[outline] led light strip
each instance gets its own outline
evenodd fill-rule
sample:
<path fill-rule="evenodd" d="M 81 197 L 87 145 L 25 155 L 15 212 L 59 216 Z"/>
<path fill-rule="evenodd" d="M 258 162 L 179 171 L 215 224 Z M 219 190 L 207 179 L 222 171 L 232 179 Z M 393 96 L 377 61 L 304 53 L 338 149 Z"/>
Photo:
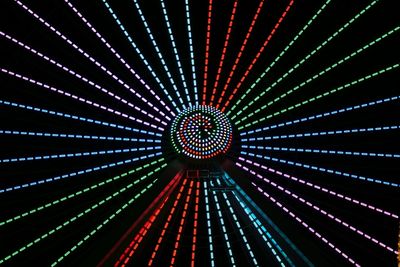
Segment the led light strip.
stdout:
<path fill-rule="evenodd" d="M 33 79 L 14 72 L 8 70 L 0 67 L 0 71 L 11 76 L 18 78 L 36 85 L 45 88 L 49 90 L 68 97 L 97 108 L 111 113 L 118 116 L 125 118 L 140 124 L 143 124 L 152 128 L 157 129 L 162 132 L 164 128 L 155 125 L 136 118 L 121 112 L 99 104 L 95 102 L 86 99 L 64 91 L 44 83 L 37 81 Z"/>
<path fill-rule="evenodd" d="M 164 0 L 160 0 L 162 10 L 166 24 L 174 54 L 178 68 L 185 92 L 189 107 L 192 106 L 190 96 L 184 75 L 178 51 L 176 45 L 173 32 L 170 23 L 169 19 Z M 176 88 L 175 84 L 173 84 L 174 88 L 175 89 L 178 96 L 178 98 L 180 98 L 180 94 Z M 184 109 L 185 108 L 187 106 L 183 105 Z"/>
<path fill-rule="evenodd" d="M 272 237 L 271 235 L 265 228 L 254 214 L 243 202 L 237 195 L 236 192 L 232 192 L 238 202 L 245 212 L 255 228 L 256 228 L 258 232 L 262 238 L 266 243 L 269 249 L 272 253 L 275 258 L 278 262 L 280 266 L 285 266 L 285 265 L 280 257 L 275 250 L 272 245 L 269 241 L 270 238 L 272 242 L 283 255 L 287 260 L 288 258 L 287 256 L 280 247 Z M 292 262 L 289 259 L 288 262 Z M 290 264 L 291 266 L 294 264 Z"/>
<path fill-rule="evenodd" d="M 188 36 L 189 46 L 190 55 L 191 61 L 190 59 L 191 65 L 193 83 L 194 95 L 195 100 L 194 101 L 194 106 L 199 105 L 198 93 L 196 75 L 195 63 L 194 54 L 191 25 L 190 16 L 190 9 L 188 0 L 185 0 L 185 9 L 187 25 Z"/>
<path fill-rule="evenodd" d="M 148 263 L 148 266 L 152 266 L 155 258 L 159 250 L 159 248 L 162 242 L 169 225 L 174 214 L 177 206 L 182 195 L 182 193 L 184 189 L 187 182 L 187 179 L 184 179 L 182 184 L 180 188 L 176 198 L 170 211 L 166 221 L 164 225 L 160 235 L 155 246 L 150 259 Z"/>
<path fill-rule="evenodd" d="M 343 31 L 347 28 L 359 18 L 367 11 L 376 4 L 380 0 L 375 0 L 366 7 L 352 18 L 340 28 L 329 37 L 325 40 L 316 48 L 301 60 L 287 72 L 282 76 L 266 89 L 257 96 L 259 96 L 257 99 L 262 96 L 274 87 L 283 80 L 291 73 L 296 69 L 306 62 L 309 58 L 315 54 L 326 45 L 336 37 Z M 240 110 L 232 116 L 232 120 L 233 120 L 243 112 L 248 109 L 250 105 L 251 105 L 255 102 L 254 101 L 250 101 L 249 103 L 245 105 L 245 107 Z M 243 98 L 250 92 L 249 88 L 242 97 Z"/>
<path fill-rule="evenodd" d="M 28 105 L 21 104 L 13 102 L 0 100 L 0 104 L 1 104 L 13 107 L 24 109 L 31 111 L 39 112 L 47 114 L 66 118 L 80 121 L 99 125 L 128 131 L 143 134 L 161 137 L 163 135 L 162 134 L 144 130 L 142 129 L 138 129 L 117 124 L 97 120 L 70 114 L 57 111 L 49 110 Z"/>
<path fill-rule="evenodd" d="M 356 266 L 360 267 L 361 266 L 357 263 L 345 253 L 342 251 L 326 238 L 317 231 L 311 227 L 306 223 L 299 217 L 292 212 L 286 207 L 274 198 L 264 191 L 254 183 L 252 181 L 252 184 L 255 188 L 272 202 L 280 208 L 302 226 L 306 228 L 309 231 L 316 237 L 327 245 L 353 265 Z"/>
<path fill-rule="evenodd" d="M 213 104 L 218 85 L 221 73 L 225 58 L 227 49 L 229 44 L 233 23 L 235 18 L 238 1 L 239 0 L 235 0 L 232 10 L 227 30 L 224 43 L 223 48 L 221 55 L 214 85 L 212 92 L 210 103 L 210 107 L 215 105 Z"/>
<path fill-rule="evenodd" d="M 266 140 L 289 139 L 294 138 L 296 138 L 313 137 L 318 136 L 324 136 L 344 134 L 362 133 L 367 132 L 383 131 L 392 130 L 398 130 L 400 127 L 399 125 L 394 125 L 392 126 L 371 127 L 367 128 L 359 128 L 340 130 L 336 130 L 316 132 L 312 132 L 295 134 L 281 135 L 261 137 L 243 138 L 240 140 L 243 142 L 259 141 Z"/>
<path fill-rule="evenodd" d="M 118 208 L 115 212 L 96 227 L 77 243 L 66 252 L 54 262 L 50 266 L 54 266 L 58 265 L 62 261 L 69 255 L 79 247 L 91 237 L 95 235 L 97 232 L 111 221 L 124 210 L 130 206 L 135 201 L 152 187 L 158 180 L 157 178 L 154 180 L 138 193 L 132 198 L 123 205 Z M 102 200 L 106 202 L 111 198 L 125 191 L 133 186 L 135 184 L 130 184 L 123 188 L 107 198 Z M 151 175 L 158 172 L 163 168 L 164 168 L 168 165 L 166 163 L 160 167 L 149 173 L 146 178 Z M 143 177 L 139 179 L 141 180 L 146 179 Z"/>
<path fill-rule="evenodd" d="M 58 159 L 65 158 L 71 158 L 87 156 L 92 156 L 103 155 L 123 153 L 142 151 L 156 150 L 160 150 L 162 148 L 159 146 L 155 147 L 150 147 L 130 148 L 126 149 L 106 150 L 86 152 L 72 153 L 60 154 L 56 154 L 40 156 L 32 156 L 15 158 L 1 159 L 0 158 L 0 163 L 9 163 L 29 161 L 40 160 Z"/>
<path fill-rule="evenodd" d="M 129 262 L 139 246 L 143 239 L 146 235 L 154 222 L 163 208 L 160 207 L 154 211 L 154 207 L 162 202 L 161 205 L 164 206 L 173 191 L 180 182 L 183 176 L 183 172 L 182 170 L 177 173 L 160 193 L 158 196 L 153 199 L 153 200 L 130 227 L 127 231 L 108 253 L 98 265 L 103 265 L 109 258 L 120 246 L 124 241 L 132 232 L 136 228 L 139 223 L 141 224 L 144 218 L 148 217 L 150 213 L 151 214 L 150 218 L 146 221 L 140 231 L 136 235 L 134 239 L 124 251 L 114 265 L 114 267 L 121 266 L 119 265 L 125 266 Z M 164 198 L 164 201 L 161 200 Z"/>
<path fill-rule="evenodd" d="M 28 216 L 36 213 L 45 209 L 61 203 L 70 199 L 74 198 L 98 188 L 106 185 L 129 175 L 145 169 L 159 163 L 161 163 L 165 160 L 162 158 L 160 158 L 142 166 L 136 168 L 129 171 L 113 177 L 93 185 L 77 191 L 66 196 L 50 202 L 15 216 L 11 218 L 0 222 L 0 227 L 10 223 L 24 218 Z"/>
<path fill-rule="evenodd" d="M 136 53 L 140 58 L 144 64 L 164 93 L 166 97 L 167 97 L 174 107 L 175 108 L 176 108 L 176 104 L 171 97 L 165 88 L 165 87 L 148 62 L 141 51 L 133 40 L 112 9 L 106 0 L 102 0 L 102 1 L 106 8 L 113 18 L 122 32 L 129 42 L 130 44 L 134 49 Z M 172 116 L 175 116 L 175 114 L 166 104 L 166 109 L 170 112 Z"/>
<path fill-rule="evenodd" d="M 9 135 L 33 136 L 44 137 L 67 138 L 80 139 L 95 140 L 118 141 L 130 142 L 151 143 L 161 143 L 161 139 L 152 139 L 120 137 L 100 136 L 89 135 L 71 134 L 66 134 L 50 133 L 36 132 L 26 131 L 4 130 L 0 130 L 0 134 Z"/>
<path fill-rule="evenodd" d="M 352 198 L 347 195 L 333 191 L 322 186 L 317 185 L 313 183 L 282 172 L 274 169 L 253 161 L 239 157 L 239 160 L 247 163 L 267 171 L 273 173 L 301 184 L 323 192 L 327 194 L 335 197 L 352 203 L 358 205 L 356 206 L 367 208 L 375 212 L 391 217 L 395 219 L 399 219 L 399 216 L 393 213 L 374 206 L 366 203 L 357 199 Z"/>
<path fill-rule="evenodd" d="M 256 80 L 250 87 L 250 88 L 246 90 L 237 102 L 233 105 L 232 109 L 227 112 L 228 117 L 233 111 L 234 111 L 241 102 L 254 88 L 269 71 L 280 59 L 289 49 L 295 42 L 295 41 L 299 39 L 304 32 L 315 20 L 331 1 L 332 0 L 326 0 L 326 1 L 321 7 L 313 16 L 303 27 L 296 35 L 292 40 L 284 49 L 273 61 L 267 68 Z M 224 106 L 228 106 L 230 102 L 231 98 L 230 98 Z M 235 88 L 239 88 L 242 84 L 238 84 Z"/>
<path fill-rule="evenodd" d="M 389 246 L 380 241 L 368 234 L 349 224 L 328 212 L 316 205 L 308 201 L 294 193 L 284 187 L 277 184 L 273 182 L 259 174 L 253 171 L 248 169 L 246 170 L 244 166 L 240 166 L 236 164 L 237 166 L 241 167 L 252 174 L 259 179 L 271 185 L 276 188 L 307 206 L 317 211 L 328 218 L 358 234 L 368 240 L 382 247 L 390 252 L 397 254 L 397 251 Z"/>
<path fill-rule="evenodd" d="M 166 108 L 167 106 L 164 102 L 150 87 L 141 77 L 140 75 L 136 73 L 136 71 L 132 69 L 132 68 L 119 54 L 107 41 L 91 24 L 68 0 L 64 0 L 67 4 L 74 12 L 85 24 L 100 40 L 114 55 L 135 77 L 146 89 L 148 91 L 152 94 L 161 105 L 162 106 Z M 154 107 L 154 110 L 161 114 L 164 117 L 169 121 L 171 118 L 169 117 L 163 112 L 156 107 Z M 166 110 L 170 111 L 170 108 Z"/>
<path fill-rule="evenodd" d="M 191 256 L 191 267 L 194 267 L 195 265 L 196 249 L 198 225 L 198 215 L 199 203 L 200 183 L 199 181 L 196 182 L 195 191 L 196 189 L 195 196 L 194 216 L 193 229 L 192 245 Z"/>
<path fill-rule="evenodd" d="M 240 135 L 242 136 L 272 129 L 280 128 L 280 127 L 292 125 L 299 123 L 327 117 L 340 114 L 348 111 L 352 111 L 373 106 L 377 105 L 382 104 L 388 103 L 392 101 L 400 100 L 400 96 L 392 96 L 394 97 L 390 97 L 369 102 L 352 106 L 347 107 L 336 110 L 331 111 L 318 114 L 307 117 L 305 117 L 298 119 L 277 124 L 244 132 L 241 132 Z"/>
<path fill-rule="evenodd" d="M 235 66 L 234 68 L 236 69 L 236 65 L 238 64 L 249 39 L 256 23 L 264 3 L 265 3 L 265 0 L 261 0 L 255 13 L 251 22 L 248 30 L 238 53 L 236 57 L 235 62 L 233 66 Z M 228 98 L 227 102 L 221 110 L 223 112 L 231 99 L 231 97 Z M 235 94 L 237 89 L 235 87 L 235 91 L 234 89 L 233 94 Z"/>
<path fill-rule="evenodd" d="M 400 30 L 400 26 L 398 26 L 393 29 L 387 32 L 376 39 L 363 46 L 350 54 L 344 57 L 338 61 L 321 71 L 304 81 L 272 100 L 268 102 L 250 114 L 246 116 L 239 120 L 238 121 L 238 125 L 242 121 L 244 121 L 275 103 L 281 100 L 287 96 L 298 90 L 316 79 L 332 70 L 356 56 L 376 44 L 395 33 Z M 253 101 L 257 101 L 261 94 L 254 98 L 256 99 L 250 101 L 249 105 L 251 105 Z"/>
<path fill-rule="evenodd" d="M 181 112 L 174 120 L 171 127 L 170 137 L 174 148 L 177 153 L 186 155 L 186 156 L 197 159 L 203 159 L 210 158 L 222 153 L 226 153 L 230 146 L 232 139 L 232 128 L 227 118 L 220 112 L 214 108 L 209 106 L 196 106 Z M 206 136 L 203 135 L 207 132 Z"/>
<path fill-rule="evenodd" d="M 160 50 L 148 24 L 137 0 L 133 0 L 136 8 L 138 12 L 146 31 L 148 36 L 149 37 L 159 59 L 163 67 L 174 90 L 181 105 L 184 106 L 184 105 L 181 98 L 176 86 L 175 82 L 172 76 Z M 180 112 L 180 108 L 177 106 L 175 102 L 169 94 L 165 87 L 157 77 L 156 79 L 157 81 L 160 85 L 169 99 L 172 103 L 176 111 Z M 136 50 L 136 45 L 132 40 L 129 35 L 123 27 L 108 4 L 107 3 L 107 7 L 122 28 L 120 29 L 123 29 L 124 33 L 131 43 L 135 48 Z M 106 3 L 106 1 L 104 0 L 102 1 Z"/>
<path fill-rule="evenodd" d="M 160 167 L 154 170 L 132 183 L 100 201 L 71 218 L 67 220 L 63 223 L 54 228 L 48 232 L 42 235 L 18 249 L 4 258 L 0 260 L 0 265 L 7 261 L 16 256 L 27 249 L 52 235 L 59 231 L 68 225 L 74 222 L 81 217 L 87 214 L 100 207 L 120 194 L 126 191 L 132 187 L 140 181 L 142 181 L 146 179 L 166 166 L 166 163 Z M 137 194 L 129 202 L 125 204 L 119 209 L 120 211 L 115 213 L 109 218 L 107 222 L 113 218 L 135 200 L 150 188 L 151 188 L 157 180 L 156 178 L 144 189 Z M 90 233 L 89 235 L 79 242 L 77 246 L 81 245 L 86 240 L 90 237 Z M 68 255 L 69 253 L 61 257 L 59 260 Z M 94 233 L 98 230 L 94 229 L 91 233 Z"/>
<path fill-rule="evenodd" d="M 322 149 L 301 148 L 281 147 L 258 146 L 252 146 L 242 145 L 242 148 L 248 149 L 252 149 L 272 151 L 296 152 L 305 153 L 314 153 L 319 154 L 338 155 L 355 156 L 368 157 L 375 157 L 396 158 L 400 158 L 400 154 L 382 153 L 365 152 L 349 151 L 332 150 Z"/>
<path fill-rule="evenodd" d="M 230 259 L 231 265 L 232 267 L 236 266 L 235 260 L 232 251 L 231 246 L 228 235 L 226 229 L 223 216 L 218 199 L 217 195 L 216 195 L 215 191 L 212 191 L 212 193 L 217 211 L 219 219 L 220 224 L 225 241 L 228 253 L 228 258 Z M 214 186 L 213 182 L 211 180 L 210 182 L 212 187 Z"/>
<path fill-rule="evenodd" d="M 161 204 L 151 216 L 150 218 L 144 225 L 140 230 L 133 240 L 129 245 L 124 251 L 124 252 L 119 259 L 114 265 L 114 267 L 119 266 L 126 266 L 134 254 L 151 227 L 154 222 L 163 208 L 165 204 L 168 200 L 170 198 L 166 197 Z"/>
<path fill-rule="evenodd" d="M 336 175 L 354 179 L 361 180 L 361 181 L 374 183 L 395 187 L 400 187 L 400 184 L 386 181 L 374 178 L 367 177 L 359 175 L 351 174 L 346 172 L 338 171 L 332 169 L 324 168 L 312 165 L 299 163 L 299 162 L 290 161 L 261 155 L 250 153 L 244 151 L 240 151 L 242 155 L 247 155 L 260 158 L 285 164 L 304 168 L 318 171 L 331 174 L 335 174 Z"/>
<path fill-rule="evenodd" d="M 98 90 L 104 93 L 122 103 L 138 111 L 152 119 L 166 126 L 166 123 L 153 115 L 136 106 L 127 100 L 111 92 L 80 74 L 79 74 L 46 55 L 32 48 L 24 43 L 5 33 L 0 31 L 0 36 L 1 36 L 9 40 L 30 52 L 31 53 L 38 56 L 48 62 L 56 66 L 66 72 L 77 78 L 83 82 L 88 84 Z"/>
<path fill-rule="evenodd" d="M 189 184 L 189 186 L 182 213 L 176 238 L 172 254 L 172 257 L 170 263 L 170 267 L 174 266 L 175 264 L 176 257 L 178 250 L 180 242 L 181 237 L 186 219 L 189 204 L 191 199 L 194 181 L 192 179 Z"/>
<path fill-rule="evenodd" d="M 284 11 L 281 15 L 278 21 L 273 28 L 254 58 L 253 59 L 243 75 L 240 80 L 238 84 L 237 84 L 222 108 L 221 111 L 224 112 L 226 108 L 229 103 L 233 98 L 239 88 L 247 77 L 250 72 L 256 63 L 274 35 L 284 19 L 294 3 L 294 0 L 291 0 L 286 7 Z M 240 52 L 237 57 L 230 73 L 227 81 L 224 87 L 224 89 L 219 100 L 218 101 L 217 108 L 219 108 L 222 102 L 223 97 L 230 84 L 232 78 L 235 72 L 241 58 Z"/>
<path fill-rule="evenodd" d="M 58 180 L 65 179 L 73 177 L 80 175 L 89 173 L 102 170 L 113 167 L 126 164 L 145 159 L 150 158 L 157 156 L 162 155 L 162 152 L 157 152 L 159 153 L 151 154 L 147 155 L 136 158 L 116 162 L 102 165 L 100 166 L 89 168 L 84 170 L 76 171 L 70 173 L 57 176 L 50 178 L 42 179 L 37 181 L 25 183 L 25 184 L 8 187 L 9 188 L 0 189 L 0 194 L 12 191 L 19 190 L 38 185 L 46 184 L 50 182 L 53 182 Z"/>
<path fill-rule="evenodd" d="M 363 82 L 380 75 L 392 70 L 394 70 L 400 67 L 400 64 L 395 64 L 393 65 L 385 68 L 350 82 L 319 95 L 308 99 L 296 104 L 289 107 L 281 110 L 272 114 L 266 115 L 261 118 L 254 121 L 250 123 L 248 123 L 243 126 L 239 126 L 238 129 L 240 130 L 246 127 L 248 127 L 264 121 L 273 117 L 280 115 L 289 111 L 310 103 L 317 100 L 330 95 L 338 92 L 344 89 L 348 88 L 357 84 L 361 82 Z"/>
<path fill-rule="evenodd" d="M 136 220 L 128 231 L 133 230 L 136 226 L 137 222 L 141 222 L 151 211 L 152 215 L 144 224 L 140 231 L 136 235 L 134 239 L 124 251 L 117 261 L 114 265 L 114 267 L 120 266 L 126 266 L 131 259 L 136 250 L 139 246 L 143 239 L 161 211 L 162 207 L 159 208 L 155 211 L 152 211 L 153 208 L 157 203 L 162 202 L 161 206 L 164 206 L 168 198 L 170 198 L 171 194 L 183 178 L 183 170 L 180 170 L 161 192 L 150 204 L 145 211 L 143 211 L 139 218 Z M 122 243 L 120 242 L 116 243 L 116 249 Z M 98 263 L 101 265 L 106 261 L 103 259 L 102 263 Z M 161 201 L 163 197 L 166 200 Z M 121 238 L 125 239 L 124 237 Z"/>
<path fill-rule="evenodd" d="M 214 249 L 213 242 L 213 238 L 211 225 L 211 221 L 209 205 L 209 201 L 208 192 L 209 191 L 206 180 L 203 182 L 204 188 L 205 207 L 206 211 L 207 229 L 207 231 L 209 244 L 210 256 L 210 265 L 211 267 L 215 267 Z"/>
<path fill-rule="evenodd" d="M 245 234 L 243 231 L 243 229 L 239 222 L 234 210 L 233 210 L 230 202 L 225 192 L 222 193 L 222 194 L 224 198 L 230 212 L 237 228 L 239 231 L 240 235 L 242 238 L 244 244 L 254 265 L 255 266 L 259 266 L 259 265 L 251 248 L 248 242 Z"/>
<path fill-rule="evenodd" d="M 54 33 L 62 39 L 81 54 L 92 62 L 116 81 L 142 101 L 155 110 L 155 108 L 153 104 L 130 87 L 117 76 L 92 57 L 86 52 L 79 47 L 73 42 L 69 39 L 38 15 L 35 13 L 21 2 L 18 0 L 13 0 L 26 11 L 52 31 Z"/>
<path fill-rule="evenodd" d="M 258 213 L 272 229 L 276 231 L 279 235 L 289 246 L 308 266 L 312 265 L 311 263 L 298 249 L 289 239 L 273 222 L 257 205 L 236 183 L 225 171 L 223 176 L 229 184 L 233 185 L 235 189 L 232 193 L 239 203 L 245 212 L 252 223 L 259 233 L 262 238 L 266 243 L 268 247 L 276 258 L 279 263 L 283 261 L 277 253 L 277 251 L 282 255 L 290 266 L 294 266 L 293 262 L 288 256 L 285 252 L 268 231 L 249 207 L 248 204 L 254 209 L 258 212 Z M 246 200 L 247 202 L 245 205 L 244 201 Z M 237 193 L 241 195 L 239 197 Z M 275 246 L 276 250 L 273 248 Z M 244 198 L 245 200 L 241 200 Z M 271 242 L 270 244 L 269 239 Z"/>
<path fill-rule="evenodd" d="M 211 29 L 212 15 L 212 6 L 213 0 L 209 0 L 208 11 L 207 25 L 206 38 L 205 58 L 204 71 L 203 86 L 202 105 L 206 105 L 207 88 L 208 78 L 208 69 L 210 44 Z"/>

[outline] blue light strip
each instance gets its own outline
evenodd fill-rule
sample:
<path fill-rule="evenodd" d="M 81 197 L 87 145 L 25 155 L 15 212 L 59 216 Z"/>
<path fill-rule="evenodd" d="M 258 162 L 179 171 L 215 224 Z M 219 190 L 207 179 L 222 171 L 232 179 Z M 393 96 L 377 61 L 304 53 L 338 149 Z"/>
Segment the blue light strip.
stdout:
<path fill-rule="evenodd" d="M 183 108 L 185 108 L 185 106 L 182 100 L 179 92 L 177 88 L 174 80 L 165 61 L 161 52 L 148 24 L 137 0 L 133 0 L 137 10 L 146 30 L 147 34 L 150 39 L 158 57 L 166 73 L 171 84 L 172 85 L 178 99 Z M 175 102 L 173 101 L 174 106 L 177 112 L 181 111 L 177 106 Z M 170 98 L 169 94 L 168 97 Z"/>
<path fill-rule="evenodd" d="M 398 158 L 400 158 L 400 154 L 383 153 L 363 152 L 349 151 L 331 150 L 321 149 L 299 148 L 278 147 L 262 146 L 254 146 L 242 145 L 242 148 L 247 149 L 265 150 L 272 151 L 296 152 L 307 153 L 313 153 L 322 154 L 337 155 L 356 156 L 375 157 Z"/>
<path fill-rule="evenodd" d="M 194 105 L 199 105 L 198 93 L 197 86 L 195 63 L 194 55 L 193 46 L 192 34 L 190 17 L 189 2 L 188 0 L 185 0 L 185 8 L 187 24 L 188 36 L 189 42 L 189 46 L 191 61 L 192 76 L 193 82 L 194 96 L 195 100 Z"/>
<path fill-rule="evenodd" d="M 162 155 L 161 151 L 156 153 L 143 156 L 122 161 L 107 164 L 100 166 L 94 167 L 79 171 L 77 171 L 62 175 L 36 181 L 27 183 L 20 185 L 12 186 L 4 189 L 0 189 L 0 194 L 2 193 L 19 190 L 33 186 L 44 184 L 51 182 L 57 181 L 58 180 L 70 178 L 76 176 L 93 172 L 103 170 L 109 168 L 118 166 L 131 163 L 142 160 L 151 158 L 153 157 Z"/>
<path fill-rule="evenodd" d="M 56 111 L 49 110 L 32 106 L 17 103 L 8 101 L 0 100 L 0 104 L 28 110 L 32 111 L 45 113 L 45 114 L 57 116 L 80 121 L 104 126 L 133 132 L 150 135 L 161 137 L 163 135 L 162 134 L 144 130 L 142 129 L 138 129 L 121 125 L 116 124 L 97 120 L 83 117 L 60 112 Z"/>
<path fill-rule="evenodd" d="M 242 136 L 272 129 L 274 129 L 295 124 L 314 120 L 340 114 L 348 111 L 352 111 L 373 106 L 390 102 L 400 100 L 400 96 L 392 96 L 394 97 L 390 97 L 369 102 L 335 110 L 328 112 L 318 114 L 307 117 L 302 118 L 273 125 L 244 132 L 241 132 L 240 135 Z"/>
<path fill-rule="evenodd" d="M 259 266 L 259 265 L 255 256 L 252 250 L 242 229 L 243 229 L 236 215 L 234 210 L 233 210 L 230 202 L 225 192 L 222 193 L 230 212 L 232 216 L 236 226 L 239 231 L 241 238 L 242 236 L 243 241 L 251 259 L 252 259 L 254 266 Z"/>
<path fill-rule="evenodd" d="M 219 219 L 222 231 L 224 237 L 228 252 L 228 256 L 230 260 L 231 264 L 232 267 L 236 266 L 232 251 L 231 246 L 228 235 L 226 229 L 222 212 L 221 211 L 220 205 L 217 197 L 215 191 L 212 191 L 212 193 L 215 203 Z M 212 187 L 213 186 L 214 186 L 212 181 L 210 181 Z"/>
<path fill-rule="evenodd" d="M 266 140 L 286 139 L 295 138 L 311 137 L 320 136 L 334 135 L 343 134 L 348 134 L 359 133 L 370 132 L 381 131 L 392 130 L 396 130 L 400 129 L 400 126 L 396 125 L 391 126 L 372 127 L 366 128 L 359 128 L 340 130 L 326 131 L 316 132 L 302 133 L 298 134 L 280 135 L 263 137 L 251 138 L 244 138 L 240 140 L 243 142 L 259 141 Z"/>
<path fill-rule="evenodd" d="M 44 137 L 67 138 L 81 139 L 96 140 L 119 141 L 135 142 L 146 143 L 161 143 L 161 140 L 157 139 L 130 138 L 124 137 L 118 137 L 100 136 L 86 135 L 68 134 L 46 133 L 38 132 L 22 131 L 0 130 L 0 134 L 10 135 L 33 136 Z"/>
<path fill-rule="evenodd" d="M 164 0 L 160 0 L 161 5 L 166 24 L 171 43 L 179 71 L 187 99 L 190 108 L 192 105 L 185 78 L 183 72 L 179 55 L 177 49 L 172 28 L 170 24 L 168 14 L 166 9 Z M 179 92 L 177 90 L 178 97 L 180 98 Z"/>
<path fill-rule="evenodd" d="M 160 102 L 161 106 L 166 107 L 166 105 L 162 99 L 157 95 L 135 70 L 127 63 L 125 59 L 120 56 L 119 54 L 108 42 L 91 24 L 68 0 L 64 0 L 67 4 L 74 12 L 85 24 L 98 38 L 113 54 L 121 63 L 124 67 L 128 69 L 143 86 L 155 97 L 158 102 Z M 161 116 L 165 118 L 169 121 L 171 118 L 169 117 L 163 112 L 156 107 L 154 105 L 153 109 L 158 112 Z"/>
<path fill-rule="evenodd" d="M 248 216 L 248 217 L 261 236 L 263 240 L 264 240 L 274 256 L 278 256 L 277 260 L 283 264 L 279 256 L 273 247 L 280 253 L 290 266 L 295 266 L 293 262 L 265 227 L 260 221 L 255 214 L 249 207 L 241 198 L 242 197 L 249 203 L 253 209 L 255 209 L 265 222 L 267 222 L 270 227 L 279 234 L 279 235 L 286 243 L 303 261 L 307 266 L 314 266 L 304 255 L 293 243 L 276 225 L 254 202 L 236 183 L 225 171 L 224 173 L 224 178 L 231 184 L 235 186 L 236 191 L 233 192 L 235 197 Z M 238 196 L 237 192 L 242 196 Z"/>
<path fill-rule="evenodd" d="M 243 203 L 234 191 L 233 193 L 238 202 L 245 212 L 255 228 L 256 228 L 258 232 L 262 238 L 266 243 L 269 249 L 272 253 L 275 258 L 281 266 L 285 266 L 285 265 L 280 257 L 269 241 L 270 239 L 273 243 L 274 241 L 274 246 L 278 246 L 277 248 L 279 249 L 281 253 L 283 252 L 285 257 L 288 257 L 287 256 L 279 246 L 276 242 L 271 235 L 261 223 L 251 210 Z M 292 263 L 291 266 L 295 266 Z"/>
<path fill-rule="evenodd" d="M 147 147 L 133 148 L 125 149 L 107 150 L 87 152 L 56 154 L 40 156 L 33 156 L 14 158 L 4 159 L 0 159 L 0 163 L 4 163 L 21 162 L 25 161 L 44 160 L 54 159 L 69 158 L 88 156 L 107 155 L 112 154 L 127 153 L 132 152 L 143 151 L 160 150 L 162 146 L 158 146 L 156 147 Z"/>
<path fill-rule="evenodd" d="M 205 206 L 206 211 L 207 227 L 207 231 L 209 244 L 210 256 L 210 266 L 213 267 L 215 266 L 214 252 L 213 245 L 213 240 L 211 224 L 210 212 L 209 205 L 208 189 L 206 180 L 202 183 L 204 184 L 204 188 Z"/>
<path fill-rule="evenodd" d="M 374 183 L 381 184 L 394 187 L 400 187 L 400 184 L 386 181 L 374 178 L 367 177 L 359 175 L 351 174 L 346 172 L 338 171 L 330 169 L 302 163 L 286 160 L 276 158 L 247 152 L 245 151 L 241 151 L 241 154 L 251 156 L 257 158 L 264 159 L 289 165 L 295 166 L 327 173 L 354 179 L 361 180 L 365 182 L 369 182 Z"/>
<path fill-rule="evenodd" d="M 115 13 L 106 0 L 102 0 L 102 1 L 113 18 L 129 42 L 130 44 L 134 49 L 137 54 L 145 65 L 164 93 L 165 95 L 169 100 L 177 111 L 179 112 L 179 110 L 176 105 L 176 104 L 165 88 L 165 87 L 150 65 L 146 59 L 143 54 L 132 39 L 131 37 Z M 174 117 L 175 113 L 167 106 L 166 105 L 167 110 L 169 110 Z"/>

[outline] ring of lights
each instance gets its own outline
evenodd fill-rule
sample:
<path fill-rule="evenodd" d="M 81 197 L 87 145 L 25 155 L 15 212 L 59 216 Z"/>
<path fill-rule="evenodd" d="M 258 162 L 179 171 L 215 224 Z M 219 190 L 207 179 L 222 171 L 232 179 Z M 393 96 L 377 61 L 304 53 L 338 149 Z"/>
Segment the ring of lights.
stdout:
<path fill-rule="evenodd" d="M 232 142 L 232 126 L 225 114 L 224 114 L 215 108 L 210 106 L 194 106 L 179 113 L 172 123 L 171 132 L 171 139 L 173 147 L 178 154 L 182 154 L 188 157 L 196 159 L 208 159 L 227 152 Z"/>

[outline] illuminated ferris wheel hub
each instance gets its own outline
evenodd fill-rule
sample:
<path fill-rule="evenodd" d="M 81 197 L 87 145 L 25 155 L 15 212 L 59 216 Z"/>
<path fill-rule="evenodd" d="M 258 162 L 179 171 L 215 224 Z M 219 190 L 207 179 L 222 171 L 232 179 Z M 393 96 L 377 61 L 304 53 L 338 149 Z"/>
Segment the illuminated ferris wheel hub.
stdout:
<path fill-rule="evenodd" d="M 218 155 L 225 154 L 230 148 L 232 140 L 232 127 L 230 122 L 226 115 L 215 108 L 210 106 L 194 106 L 180 112 L 173 121 L 170 134 L 171 140 L 175 151 L 179 154 L 184 155 L 190 158 L 199 159 L 207 159 L 212 158 Z"/>

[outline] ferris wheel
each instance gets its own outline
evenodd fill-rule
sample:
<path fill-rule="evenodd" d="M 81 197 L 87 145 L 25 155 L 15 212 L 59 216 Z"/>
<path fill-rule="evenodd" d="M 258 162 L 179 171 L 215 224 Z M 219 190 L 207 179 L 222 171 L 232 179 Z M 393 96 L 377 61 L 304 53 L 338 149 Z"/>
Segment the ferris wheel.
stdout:
<path fill-rule="evenodd" d="M 49 1 L 10 0 L 1 2 L 0 127 L 0 266 L 314 266 L 396 266 L 399 257 L 400 149 L 400 79 L 400 21 L 395 1 L 380 0 L 356 1 L 238 0 L 220 1 L 168 0 L 82 1 L 71 0 Z"/>

